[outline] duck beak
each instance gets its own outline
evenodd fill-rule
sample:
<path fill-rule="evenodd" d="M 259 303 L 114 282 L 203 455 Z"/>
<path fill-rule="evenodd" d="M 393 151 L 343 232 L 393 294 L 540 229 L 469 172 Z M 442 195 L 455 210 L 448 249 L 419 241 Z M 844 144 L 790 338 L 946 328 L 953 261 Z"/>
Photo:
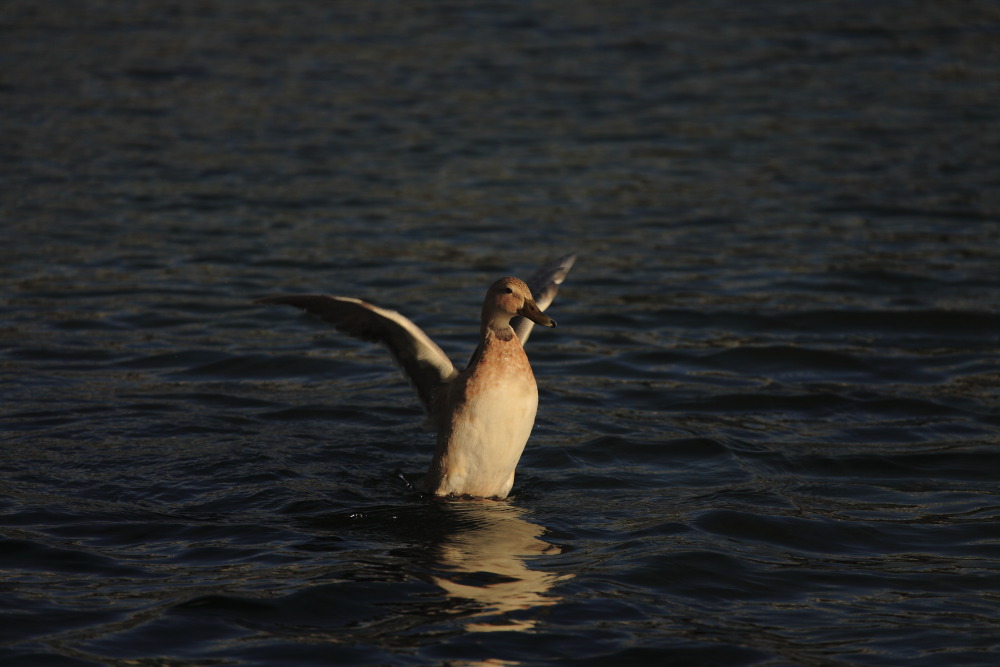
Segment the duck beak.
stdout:
<path fill-rule="evenodd" d="M 543 313 L 536 304 L 533 299 L 526 298 L 522 307 L 517 311 L 519 315 L 523 316 L 538 324 L 549 327 L 556 327 L 557 323 L 551 318 Z"/>

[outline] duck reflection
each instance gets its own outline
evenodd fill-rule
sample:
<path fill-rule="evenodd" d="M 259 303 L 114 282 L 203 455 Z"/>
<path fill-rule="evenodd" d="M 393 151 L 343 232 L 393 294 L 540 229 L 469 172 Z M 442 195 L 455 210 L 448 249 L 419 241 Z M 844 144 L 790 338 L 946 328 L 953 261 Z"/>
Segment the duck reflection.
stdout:
<path fill-rule="evenodd" d="M 548 593 L 556 583 L 573 577 L 530 568 L 529 564 L 537 557 L 560 554 L 562 549 L 539 538 L 545 529 L 525 519 L 527 511 L 503 501 L 475 500 L 447 502 L 447 510 L 454 515 L 454 532 L 444 536 L 436 551 L 435 570 L 440 572 L 431 578 L 453 599 L 473 602 L 478 611 L 469 616 L 465 625 L 467 630 L 476 632 L 529 630 L 536 624 L 533 619 L 511 618 L 510 612 L 554 605 L 561 599 Z"/>

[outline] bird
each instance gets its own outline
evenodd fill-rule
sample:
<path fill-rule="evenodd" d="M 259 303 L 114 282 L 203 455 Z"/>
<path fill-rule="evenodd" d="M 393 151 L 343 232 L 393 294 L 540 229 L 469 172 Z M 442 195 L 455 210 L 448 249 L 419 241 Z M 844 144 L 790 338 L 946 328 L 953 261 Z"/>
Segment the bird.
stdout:
<path fill-rule="evenodd" d="M 256 299 L 255 304 L 292 305 L 320 318 L 341 332 L 362 340 L 385 345 L 415 390 L 428 415 L 428 424 L 437 430 L 435 450 L 428 472 L 416 484 L 417 490 L 433 495 L 504 499 L 511 493 L 517 465 L 534 426 L 538 402 L 537 383 L 523 347 L 535 324 L 555 328 L 556 322 L 544 312 L 551 303 L 577 257 L 570 253 L 542 266 L 527 282 L 510 276 L 495 281 L 487 290 L 481 311 L 479 343 L 467 366 L 460 372 L 436 343 L 406 316 L 356 298 L 323 294 L 297 294 L 268 296 Z"/>

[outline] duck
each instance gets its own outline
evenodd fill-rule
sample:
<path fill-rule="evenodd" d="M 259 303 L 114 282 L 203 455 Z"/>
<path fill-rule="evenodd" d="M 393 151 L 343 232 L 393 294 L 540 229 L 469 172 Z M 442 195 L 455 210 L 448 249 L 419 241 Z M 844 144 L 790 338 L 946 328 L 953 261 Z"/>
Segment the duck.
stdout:
<path fill-rule="evenodd" d="M 516 468 L 532 431 L 538 407 L 538 392 L 535 378 L 524 348 L 535 324 L 555 328 L 557 323 L 545 313 L 577 257 L 573 253 L 543 265 L 527 282 L 511 276 L 498 279 L 487 289 L 480 315 L 479 343 L 467 366 L 460 372 L 437 344 L 405 315 L 356 298 L 326 294 L 294 294 L 267 296 L 254 300 L 257 304 L 294 306 L 322 319 L 341 332 L 358 339 L 384 345 L 409 381 L 428 415 L 428 424 L 437 431 L 434 454 L 428 471 L 416 484 L 417 490 L 431 495 L 506 499 L 513 486 Z"/>

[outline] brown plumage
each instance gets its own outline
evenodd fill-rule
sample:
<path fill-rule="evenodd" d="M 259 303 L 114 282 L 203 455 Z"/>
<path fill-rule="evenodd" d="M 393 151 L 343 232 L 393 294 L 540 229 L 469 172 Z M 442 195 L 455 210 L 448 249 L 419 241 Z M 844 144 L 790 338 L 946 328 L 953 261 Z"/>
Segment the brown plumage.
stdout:
<path fill-rule="evenodd" d="M 541 268 L 530 280 L 531 286 L 514 277 L 501 278 L 488 289 L 481 313 L 480 343 L 468 366 L 459 373 L 441 349 L 414 323 L 402 315 L 354 298 L 316 294 L 275 296 L 258 299 L 257 303 L 292 305 L 312 313 L 346 334 L 363 340 L 385 344 L 414 387 L 438 432 L 435 454 L 429 470 L 418 486 L 421 490 L 438 495 L 463 495 L 506 498 L 513 483 L 514 471 L 534 423 L 537 406 L 537 389 L 531 367 L 522 347 L 535 323 L 553 327 L 557 324 L 543 312 L 553 299 L 576 257 L 568 255 Z"/>

